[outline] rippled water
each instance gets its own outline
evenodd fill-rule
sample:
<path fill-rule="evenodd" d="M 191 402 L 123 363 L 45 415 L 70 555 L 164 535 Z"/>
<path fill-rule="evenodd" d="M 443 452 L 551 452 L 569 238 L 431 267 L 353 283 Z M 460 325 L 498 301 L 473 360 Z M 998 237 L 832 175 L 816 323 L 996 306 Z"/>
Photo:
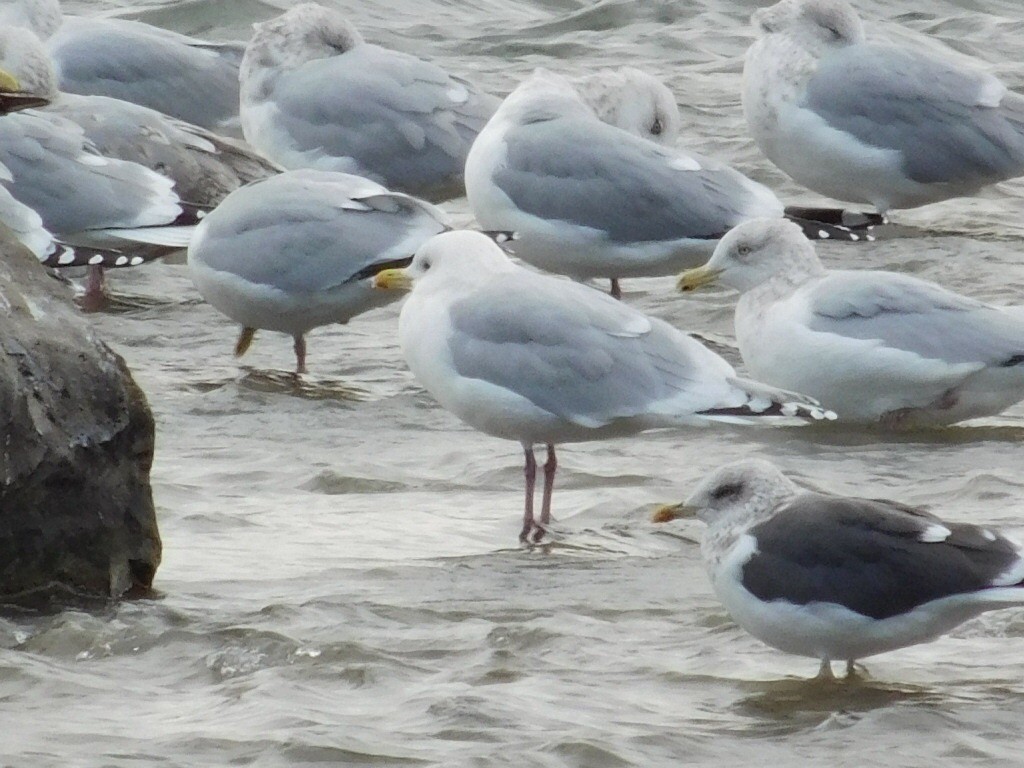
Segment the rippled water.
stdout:
<path fill-rule="evenodd" d="M 678 499 L 710 468 L 744 455 L 769 454 L 797 477 L 837 492 L 895 497 L 957 519 L 990 522 L 1024 535 L 1023 409 L 966 426 L 879 442 L 876 435 L 816 429 L 722 430 L 649 434 L 635 439 L 567 447 L 561 453 L 557 544 L 528 552 L 515 547 L 522 504 L 519 446 L 474 433 L 435 406 L 406 372 L 395 344 L 396 306 L 310 335 L 310 376 L 294 381 L 289 339 L 262 333 L 241 366 L 229 355 L 237 329 L 200 301 L 180 264 L 158 264 L 112 276 L 123 306 L 91 319 L 133 368 L 156 413 L 159 431 L 153 478 L 165 548 L 156 598 L 101 609 L 8 614 L 0 620 L 0 763 L 21 766 L 257 765 L 633 766 L 676 765 L 1020 765 L 1024 716 L 1024 613 L 1006 610 L 969 623 L 939 642 L 868 659 L 869 682 L 824 688 L 806 683 L 817 663 L 769 650 L 734 627 L 712 597 L 698 557 L 699 524 L 683 521 L 659 527 L 647 521 L 653 504 Z M 629 62 L 665 77 L 683 105 L 689 146 L 728 159 L 796 201 L 813 201 L 766 164 L 745 137 L 737 92 L 751 0 L 676 2 L 497 0 L 348 1 L 340 3 L 369 39 L 435 59 L 501 93 L 537 64 L 572 73 Z M 899 216 L 902 222 L 950 233 L 821 248 L 828 263 L 909 271 L 988 300 L 1013 303 L 1024 295 L 1022 188 L 1012 182 L 981 199 L 949 203 Z M 929 0 L 902 14 L 894 3 L 859 2 L 865 16 L 893 20 L 987 61 L 1012 87 L 1024 87 L 1024 12 L 1016 0 Z M 677 325 L 727 342 L 734 298 L 724 292 L 681 298 L 664 279 L 626 282 L 626 300 Z M 277 9 L 252 0 L 212 0 L 154 8 L 133 14 L 183 31 L 238 38 Z M 78 11 L 111 11 L 114 5 L 79 4 Z M 466 219 L 464 200 L 448 206 Z"/>

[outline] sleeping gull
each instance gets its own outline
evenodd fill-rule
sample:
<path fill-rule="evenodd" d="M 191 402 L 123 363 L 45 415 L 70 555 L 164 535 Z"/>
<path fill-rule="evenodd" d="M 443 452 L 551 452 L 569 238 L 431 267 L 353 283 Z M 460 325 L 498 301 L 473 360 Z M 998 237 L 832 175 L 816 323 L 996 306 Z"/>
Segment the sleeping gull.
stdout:
<path fill-rule="evenodd" d="M 727 362 L 682 332 L 587 287 L 562 278 L 539 274 L 514 264 L 496 244 L 479 232 L 459 231 L 437 235 L 420 247 L 408 268 L 380 271 L 374 282 L 379 289 L 413 289 L 400 314 L 399 339 L 407 364 L 420 383 L 447 409 L 474 428 L 491 435 L 520 442 L 525 452 L 526 493 L 521 542 L 539 541 L 550 521 L 551 499 L 557 462 L 554 445 L 635 434 L 646 429 L 675 426 L 700 426 L 715 422 L 750 423 L 781 416 L 784 420 L 831 418 L 806 398 L 739 378 Z M 542 506 L 539 522 L 534 519 L 535 444 L 547 445 Z"/>
<path fill-rule="evenodd" d="M 540 268 L 579 279 L 611 278 L 613 295 L 619 296 L 618 278 L 667 275 L 705 261 L 717 240 L 736 224 L 753 217 L 784 215 L 783 206 L 773 192 L 722 163 L 678 149 L 664 147 L 601 122 L 569 80 L 540 68 L 508 96 L 475 141 L 466 162 L 466 192 L 474 216 L 484 230 L 509 233 L 515 240 L 508 245 L 515 255 Z M 815 225 L 812 231 L 835 232 L 834 228 Z"/>
<path fill-rule="evenodd" d="M 898 273 L 863 270 L 826 270 L 798 228 L 785 221 L 763 220 L 742 224 L 723 238 L 706 266 L 680 274 L 678 285 L 684 292 L 715 281 L 743 292 L 736 307 L 735 326 L 740 353 L 751 374 L 771 384 L 809 393 L 849 422 L 881 422 L 891 425 L 939 425 L 996 413 L 1024 399 L 1024 315 L 953 293 L 931 282 Z"/>
<path fill-rule="evenodd" d="M 101 95 L 133 102 L 208 129 L 238 131 L 239 84 L 238 73 L 243 47 L 240 43 L 215 43 L 199 40 L 141 22 L 124 19 L 62 16 L 59 0 L 7 0 L 0 9 L 0 20 L 6 26 L 26 26 L 47 42 L 48 50 L 55 63 L 61 90 L 84 95 Z"/>
<path fill-rule="evenodd" d="M 220 137 L 205 129 L 128 101 L 107 97 L 60 93 L 50 59 L 38 37 L 25 28 L 0 28 L 0 67 L 16 77 L 22 91 L 45 97 L 50 104 L 32 113 L 59 125 L 68 119 L 80 127 L 86 138 L 105 156 L 138 163 L 173 179 L 178 197 L 191 203 L 203 206 L 213 206 L 239 186 L 278 173 L 281 169 L 241 142 Z"/>
<path fill-rule="evenodd" d="M 255 25 L 255 33 L 247 46 L 241 68 L 241 118 L 245 138 L 257 149 L 286 168 L 312 168 L 350 173 L 373 179 L 393 189 L 420 194 L 440 195 L 461 187 L 463 168 L 470 144 L 497 105 L 495 99 L 435 65 L 415 57 L 365 42 L 359 32 L 337 11 L 306 2 L 269 21 Z"/>
<path fill-rule="evenodd" d="M 768 461 L 750 460 L 724 466 L 705 479 L 677 512 L 693 511 L 707 526 L 701 549 L 715 592 L 737 624 L 763 642 L 785 652 L 820 659 L 819 678 L 832 678 L 831 661 L 846 661 L 848 674 L 854 672 L 854 660 L 934 639 L 985 611 L 1024 604 L 1024 558 L 1019 546 L 990 528 L 944 521 L 920 509 L 887 500 L 857 498 L 802 491 Z"/>
<path fill-rule="evenodd" d="M 866 42 L 860 19 L 846 0 L 785 0 L 753 14 L 753 22 L 760 36 L 747 53 L 744 71 L 743 105 L 750 129 L 763 153 L 796 181 L 821 194 L 841 200 L 872 204 L 881 214 L 892 208 L 909 208 L 976 192 L 987 185 L 1024 174 L 1024 98 L 1009 91 L 995 76 L 921 51 Z"/>
<path fill-rule="evenodd" d="M 681 114 L 672 91 L 662 82 L 645 71 L 632 67 L 623 67 L 616 69 L 603 69 L 575 79 L 574 83 L 583 101 L 593 109 L 597 117 L 604 122 L 634 134 L 668 146 L 673 146 L 678 139 L 682 124 Z"/>
<path fill-rule="evenodd" d="M 298 374 L 305 372 L 306 333 L 313 328 L 332 323 L 345 323 L 356 315 L 397 298 L 372 288 L 369 278 L 381 269 L 407 263 L 419 244 L 445 228 L 443 213 L 429 204 L 403 194 L 391 192 L 372 181 L 347 174 L 299 169 L 241 188 L 230 195 L 200 223 L 188 251 L 189 270 L 199 292 L 213 306 L 243 326 L 235 350 L 237 356 L 247 351 L 256 329 L 269 329 L 293 336 Z"/>

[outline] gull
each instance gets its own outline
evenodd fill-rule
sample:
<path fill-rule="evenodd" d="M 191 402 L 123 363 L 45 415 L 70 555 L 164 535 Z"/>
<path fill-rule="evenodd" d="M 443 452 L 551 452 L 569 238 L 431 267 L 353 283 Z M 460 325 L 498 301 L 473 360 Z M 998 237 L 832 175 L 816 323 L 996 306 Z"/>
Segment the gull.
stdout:
<path fill-rule="evenodd" d="M 1024 174 L 1024 97 L 1010 91 L 995 76 L 975 68 L 909 48 L 866 42 L 861 20 L 846 0 L 784 0 L 754 13 L 752 21 L 760 37 L 747 52 L 744 69 L 743 106 L 752 136 L 767 157 L 797 182 L 821 194 L 840 200 L 870 204 L 881 214 L 892 208 L 911 208 L 959 196 L 972 195 L 985 186 Z"/>
<path fill-rule="evenodd" d="M 400 313 L 399 338 L 404 358 L 415 377 L 443 407 L 480 432 L 521 443 L 524 452 L 526 489 L 521 542 L 537 542 L 551 520 L 551 503 L 557 464 L 555 444 L 631 435 L 651 428 L 707 425 L 716 422 L 747 423 L 835 418 L 804 397 L 740 378 L 727 362 L 684 333 L 592 289 L 566 279 L 537 273 L 516 264 L 491 240 L 480 232 L 458 231 L 436 235 L 421 246 L 407 268 L 380 271 L 374 281 L 380 289 L 412 290 Z M 534 451 L 536 444 L 547 446 L 541 514 L 534 518 L 534 490 L 537 466 Z"/>
<path fill-rule="evenodd" d="M 238 132 L 239 85 L 238 73 L 243 47 L 241 43 L 214 43 L 193 38 L 141 22 L 125 19 L 63 16 L 59 0 L 8 0 L 0 5 L 0 27 L 25 26 L 45 41 L 55 64 L 61 90 L 84 95 L 101 95 L 133 102 L 208 129 Z"/>
<path fill-rule="evenodd" d="M 855 660 L 935 639 L 982 612 L 1024 604 L 1024 555 L 1018 545 L 992 529 L 976 525 L 947 522 L 923 510 L 889 500 L 859 498 L 803 491 L 771 463 L 758 458 L 724 466 L 704 479 L 685 503 L 668 509 L 679 517 L 693 511 L 707 526 L 700 548 L 715 592 L 737 624 L 764 643 L 787 653 L 820 659 L 819 678 L 832 679 L 831 661 L 846 661 L 848 675 L 853 675 Z"/>
<path fill-rule="evenodd" d="M 298 4 L 275 19 L 256 25 L 241 65 L 241 121 L 246 140 L 268 157 L 288 169 L 311 168 L 361 175 L 397 191 L 441 196 L 461 185 L 465 157 L 474 138 L 495 108 L 496 99 L 433 64 L 410 55 L 365 42 L 359 32 L 338 11 L 308 3 Z"/>
<path fill-rule="evenodd" d="M 741 292 L 735 315 L 736 338 L 745 364 L 754 376 L 769 383 L 807 393 L 837 412 L 841 420 L 894 426 L 941 425 L 997 413 L 1024 399 L 1024 315 L 1018 310 L 992 306 L 912 276 L 875 270 L 826 270 L 797 226 L 781 220 L 756 220 L 737 227 L 722 239 L 707 265 L 680 274 L 677 286 L 685 292 L 716 281 Z"/>
<path fill-rule="evenodd" d="M 473 144 L 466 162 L 466 192 L 474 216 L 484 230 L 509 233 L 509 247 L 516 256 L 542 269 L 579 279 L 610 278 L 613 296 L 620 296 L 619 278 L 668 275 L 706 260 L 717 240 L 736 224 L 754 217 L 783 217 L 785 208 L 772 191 L 720 162 L 678 149 L 662 146 L 602 122 L 571 82 L 554 73 L 540 68 L 507 97 Z M 810 232 L 850 236 L 846 230 L 815 224 Z"/>
<path fill-rule="evenodd" d="M 247 350 L 257 329 L 268 329 L 293 336 L 297 374 L 306 372 L 306 333 L 313 328 L 332 323 L 346 323 L 354 316 L 398 298 L 372 289 L 370 279 L 381 269 L 408 263 L 418 245 L 446 227 L 445 216 L 438 208 L 408 195 L 392 192 L 368 179 L 340 173 L 307 169 L 288 172 L 238 189 L 200 222 L 188 250 L 188 268 L 198 290 L 212 306 L 243 326 L 234 352 L 238 357 Z"/>

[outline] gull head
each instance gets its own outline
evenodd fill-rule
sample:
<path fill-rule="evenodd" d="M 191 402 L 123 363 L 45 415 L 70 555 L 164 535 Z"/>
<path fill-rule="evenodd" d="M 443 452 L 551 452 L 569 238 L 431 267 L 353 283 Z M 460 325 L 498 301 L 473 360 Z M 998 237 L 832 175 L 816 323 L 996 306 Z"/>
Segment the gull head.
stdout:
<path fill-rule="evenodd" d="M 864 41 L 863 25 L 855 9 L 845 0 L 782 0 L 772 6 L 756 11 L 752 17 L 752 22 L 759 36 L 786 35 L 818 55 L 833 49 Z"/>
<path fill-rule="evenodd" d="M 256 68 L 294 68 L 311 61 L 329 58 L 340 55 L 363 42 L 362 36 L 340 12 L 312 3 L 303 3 L 293 7 L 283 14 L 268 21 L 253 25 L 254 34 L 247 45 L 242 64 L 243 79 Z"/>
<path fill-rule="evenodd" d="M 673 93 L 664 83 L 644 71 L 631 67 L 624 67 L 617 69 L 604 69 L 577 80 L 577 88 L 584 102 L 591 107 L 602 121 L 646 139 L 668 146 L 674 145 L 680 132 L 682 119 Z"/>
<path fill-rule="evenodd" d="M 693 511 L 698 518 L 710 526 L 720 522 L 730 525 L 749 525 L 768 517 L 778 506 L 798 493 L 798 487 L 791 481 L 773 464 L 763 459 L 750 459 L 722 466 L 704 479 L 681 506 Z"/>
<path fill-rule="evenodd" d="M 720 240 L 708 262 L 704 266 L 682 272 L 677 279 L 677 288 L 684 293 L 702 286 L 717 283 L 745 292 L 774 278 L 782 278 L 795 284 L 809 277 L 818 276 L 825 273 L 812 244 L 807 239 L 798 225 L 781 218 L 752 219 L 732 229 Z"/>
<path fill-rule="evenodd" d="M 423 292 L 439 290 L 469 291 L 489 279 L 493 274 L 513 268 L 513 264 L 499 246 L 483 233 L 466 230 L 456 230 L 435 235 L 420 246 L 413 257 L 411 264 L 403 269 L 390 269 L 379 272 L 374 279 L 374 288 L 386 290 L 412 290 Z"/>
<path fill-rule="evenodd" d="M 15 28 L 5 27 L 0 29 L 0 90 L 10 93 L 17 93 L 39 98 L 44 103 L 58 95 L 57 81 L 54 70 L 43 44 L 35 34 L 26 28 Z"/>
<path fill-rule="evenodd" d="M 530 77 L 519 84 L 503 101 L 493 119 L 514 124 L 526 124 L 551 120 L 565 116 L 581 116 L 596 117 L 594 110 L 585 102 L 576 86 L 565 77 L 544 68 L 537 68 Z"/>

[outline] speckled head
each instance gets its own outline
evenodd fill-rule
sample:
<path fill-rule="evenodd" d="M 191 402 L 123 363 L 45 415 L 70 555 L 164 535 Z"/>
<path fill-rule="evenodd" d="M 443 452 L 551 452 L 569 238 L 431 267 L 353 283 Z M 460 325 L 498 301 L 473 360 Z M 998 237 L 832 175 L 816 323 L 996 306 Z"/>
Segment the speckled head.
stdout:
<path fill-rule="evenodd" d="M 310 3 L 304 3 L 295 6 L 282 15 L 268 21 L 254 25 L 254 34 L 247 46 L 242 65 L 243 79 L 257 67 L 273 67 L 294 68 L 310 61 L 337 56 L 364 42 L 360 34 L 343 15 L 332 9 Z"/>
<path fill-rule="evenodd" d="M 778 506 L 798 493 L 800 489 L 773 464 L 763 459 L 750 459 L 723 466 L 702 481 L 687 500 L 684 505 L 695 510 L 697 517 L 709 525 L 747 525 L 768 517 Z"/>
<path fill-rule="evenodd" d="M 681 116 L 673 93 L 667 86 L 655 77 L 639 69 L 631 67 L 624 67 L 617 69 L 604 69 L 583 78 L 579 81 L 578 89 L 583 99 L 597 114 L 602 121 L 647 139 L 670 146 L 676 142 L 681 128 Z"/>
<path fill-rule="evenodd" d="M 23 27 L 31 30 L 42 40 L 47 39 L 55 33 L 62 23 L 62 13 L 59 0 L 14 0 L 10 2 L 0 3 L 0 28 Z"/>
<path fill-rule="evenodd" d="M 798 225 L 781 218 L 774 219 L 753 219 L 732 229 L 720 240 L 707 264 L 700 269 L 712 279 L 742 292 L 749 290 L 774 278 L 784 278 L 792 282 L 799 282 L 808 277 L 823 275 L 825 271 L 811 243 L 807 239 Z"/>
<path fill-rule="evenodd" d="M 805 47 L 815 49 L 820 52 L 830 48 L 840 47 L 864 41 L 862 23 L 855 9 L 844 0 L 782 0 L 772 6 L 755 11 L 751 20 L 759 35 L 785 34 L 799 40 Z"/>
<path fill-rule="evenodd" d="M 57 82 L 54 70 L 43 44 L 35 34 L 26 28 L 0 27 L 0 68 L 17 80 L 19 92 L 48 99 L 54 98 L 58 93 Z"/>

